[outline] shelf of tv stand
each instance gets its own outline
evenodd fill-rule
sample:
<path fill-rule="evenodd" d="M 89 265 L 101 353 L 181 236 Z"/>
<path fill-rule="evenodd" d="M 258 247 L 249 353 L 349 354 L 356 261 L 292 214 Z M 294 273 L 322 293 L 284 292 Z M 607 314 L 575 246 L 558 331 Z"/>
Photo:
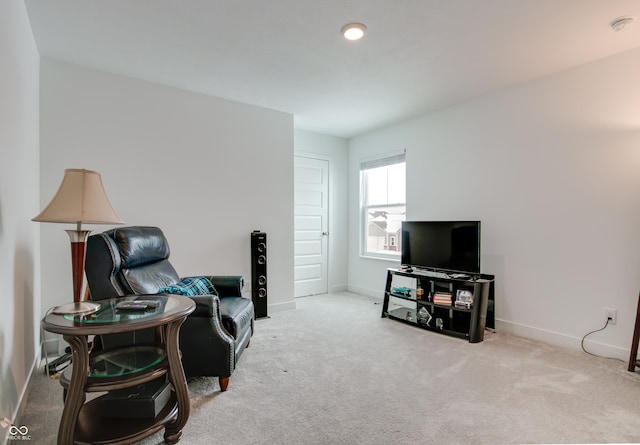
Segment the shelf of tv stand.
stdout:
<path fill-rule="evenodd" d="M 426 325 L 417 321 L 417 311 L 409 308 L 398 308 L 387 312 L 386 317 L 395 320 L 412 325 L 414 325 L 424 329 L 429 330 L 447 335 L 470 340 L 470 336 L 468 330 L 458 330 L 451 328 L 444 328 L 440 329 L 435 326 L 435 316 L 431 321 L 429 325 Z M 443 307 L 446 309 L 451 309 L 460 312 L 466 312 L 470 314 L 471 310 L 463 309 L 447 306 L 438 305 L 438 307 Z M 406 320 L 406 312 L 411 312 L 411 320 Z"/>
<path fill-rule="evenodd" d="M 465 339 L 472 343 L 482 342 L 484 338 L 484 331 L 487 326 L 487 309 L 489 305 L 489 295 L 493 293 L 494 276 L 484 274 L 462 278 L 448 278 L 439 273 L 432 273 L 422 270 L 411 272 L 399 269 L 388 269 L 382 313 L 382 317 L 389 318 L 435 332 Z M 393 277 L 397 275 L 417 279 L 425 293 L 421 298 L 416 298 L 414 288 L 411 295 L 400 294 L 392 291 Z M 451 305 L 438 304 L 428 299 L 430 294 L 436 291 L 436 287 L 446 287 L 452 295 L 452 301 Z M 470 308 L 454 306 L 455 294 L 458 289 L 470 290 L 473 294 L 474 302 Z M 429 324 L 419 322 L 417 316 L 418 310 L 423 306 L 432 317 Z M 389 308 L 394 299 L 401 300 L 404 304 L 399 303 L 397 308 Z M 442 328 L 436 327 L 436 318 L 442 319 Z M 493 318 L 491 318 L 491 327 L 493 327 Z"/>

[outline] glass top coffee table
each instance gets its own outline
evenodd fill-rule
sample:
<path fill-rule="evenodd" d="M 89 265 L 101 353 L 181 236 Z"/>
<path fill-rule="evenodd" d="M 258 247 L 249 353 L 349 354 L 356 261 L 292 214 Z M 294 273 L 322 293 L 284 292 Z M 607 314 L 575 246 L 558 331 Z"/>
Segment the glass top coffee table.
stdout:
<path fill-rule="evenodd" d="M 165 427 L 165 443 L 176 443 L 180 438 L 182 429 L 187 422 L 190 408 L 186 383 L 178 348 L 179 328 L 186 318 L 195 308 L 195 303 L 189 298 L 176 295 L 137 295 L 96 301 L 101 305 L 96 312 L 89 314 L 63 314 L 49 313 L 42 321 L 42 328 L 62 335 L 72 348 L 72 366 L 62 374 L 61 383 L 66 389 L 65 403 L 58 435 L 58 444 L 91 443 L 133 443 L 160 430 Z M 170 382 L 173 389 L 170 400 L 154 418 L 115 418 L 113 412 L 106 412 L 105 396 L 99 396 L 85 404 L 87 392 L 102 392 L 126 389 L 164 377 Z M 156 340 L 154 344 L 130 345 L 105 351 L 91 351 L 88 346 L 88 336 L 129 332 L 153 327 Z"/>

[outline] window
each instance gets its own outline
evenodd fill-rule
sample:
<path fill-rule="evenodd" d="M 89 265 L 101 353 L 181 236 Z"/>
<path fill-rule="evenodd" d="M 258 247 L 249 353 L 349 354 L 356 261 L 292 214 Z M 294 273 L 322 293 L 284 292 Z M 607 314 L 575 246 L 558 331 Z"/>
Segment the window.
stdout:
<path fill-rule="evenodd" d="M 405 155 L 401 154 L 363 162 L 360 166 L 361 238 L 361 255 L 389 259 L 400 259 L 401 247 L 401 222 L 405 220 L 406 212 L 406 182 Z"/>

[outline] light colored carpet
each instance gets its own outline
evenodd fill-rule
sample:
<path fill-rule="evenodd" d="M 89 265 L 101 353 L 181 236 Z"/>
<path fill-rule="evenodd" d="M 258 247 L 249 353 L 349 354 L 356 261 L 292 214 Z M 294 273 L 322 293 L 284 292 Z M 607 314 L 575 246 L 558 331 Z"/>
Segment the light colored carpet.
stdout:
<path fill-rule="evenodd" d="M 256 332 L 230 381 L 229 391 L 220 393 L 216 378 L 198 378 L 189 383 L 192 411 L 180 443 L 185 445 L 318 444 L 534 444 L 587 443 L 640 443 L 640 373 L 626 372 L 626 364 L 499 333 L 485 333 L 485 341 L 476 345 L 380 317 L 381 302 L 347 292 L 297 299 L 297 310 L 275 313 L 256 322 Z M 34 443 L 53 444 L 61 412 L 61 390 L 57 382 L 38 374 L 21 424 L 28 426 Z M 146 445 L 162 444 L 161 432 L 140 442 Z"/>

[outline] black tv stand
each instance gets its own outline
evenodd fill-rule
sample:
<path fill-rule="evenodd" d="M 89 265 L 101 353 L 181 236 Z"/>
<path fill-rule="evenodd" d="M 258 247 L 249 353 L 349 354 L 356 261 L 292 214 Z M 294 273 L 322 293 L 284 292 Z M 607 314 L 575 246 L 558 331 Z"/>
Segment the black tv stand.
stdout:
<path fill-rule="evenodd" d="M 422 270 L 409 271 L 406 267 L 398 269 L 387 269 L 387 278 L 382 311 L 382 317 L 393 319 L 429 330 L 466 339 L 471 343 L 483 342 L 485 327 L 494 328 L 493 310 L 494 276 L 483 274 L 475 276 L 459 274 L 455 277 L 441 272 Z M 416 280 L 411 287 L 394 285 L 394 277 L 405 277 Z M 462 295 L 471 296 L 473 303 L 466 305 Z M 439 299 L 448 297 L 450 302 L 443 302 Z M 456 301 L 460 291 L 460 301 Z"/>

